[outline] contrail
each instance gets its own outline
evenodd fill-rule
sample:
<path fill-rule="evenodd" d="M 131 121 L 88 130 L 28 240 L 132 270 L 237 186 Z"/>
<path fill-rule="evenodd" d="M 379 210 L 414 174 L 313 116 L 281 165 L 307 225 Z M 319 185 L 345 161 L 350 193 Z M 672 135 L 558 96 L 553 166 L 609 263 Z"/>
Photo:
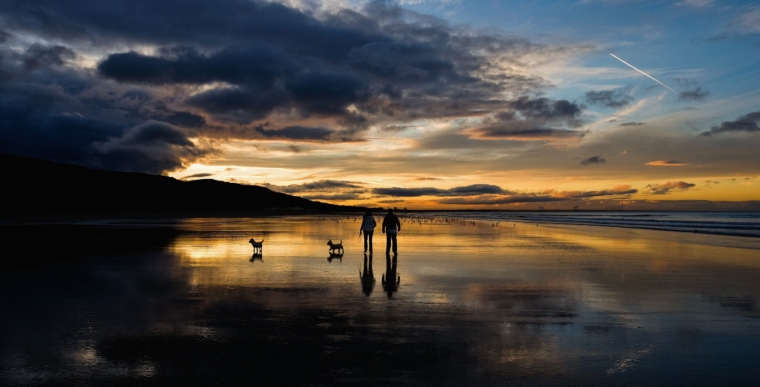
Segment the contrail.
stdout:
<path fill-rule="evenodd" d="M 642 71 L 628 63 L 623 60 L 615 55 L 611 53 L 610 54 L 611 56 L 617 59 L 628 66 L 642 74 L 653 80 L 676 94 L 680 95 L 680 93 L 679 93 L 658 80 Z"/>

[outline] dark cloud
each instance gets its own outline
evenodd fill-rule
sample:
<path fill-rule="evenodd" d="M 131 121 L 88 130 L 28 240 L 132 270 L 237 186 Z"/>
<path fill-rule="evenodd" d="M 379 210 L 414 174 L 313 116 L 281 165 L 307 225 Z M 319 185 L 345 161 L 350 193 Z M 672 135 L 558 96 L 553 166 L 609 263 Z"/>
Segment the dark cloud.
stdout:
<path fill-rule="evenodd" d="M 268 184 L 262 184 L 271 189 L 279 192 L 288 193 L 310 192 L 319 191 L 331 191 L 351 189 L 363 189 L 361 183 L 347 181 L 331 180 L 321 180 L 319 181 L 301 184 L 294 184 L 286 186 L 279 186 Z"/>
<path fill-rule="evenodd" d="M 28 47 L 23 59 L 23 65 L 26 70 L 34 70 L 39 68 L 53 66 L 55 65 L 60 66 L 64 64 L 66 60 L 74 59 L 76 57 L 76 53 L 67 47 L 59 46 L 45 46 L 35 43 Z"/>
<path fill-rule="evenodd" d="M 313 200 L 340 201 L 347 200 L 357 200 L 362 199 L 361 193 L 356 193 L 348 192 L 350 193 L 330 194 L 306 195 L 301 196 L 306 199 Z"/>
<path fill-rule="evenodd" d="M 289 150 L 294 153 L 299 153 L 303 152 L 303 149 L 300 147 L 292 144 L 288 146 L 288 150 Z"/>
<path fill-rule="evenodd" d="M 627 185 L 622 185 L 605 190 L 593 191 L 562 191 L 553 193 L 555 196 L 560 197 L 571 199 L 587 198 L 605 196 L 610 196 L 629 195 L 634 194 L 639 191 Z"/>
<path fill-rule="evenodd" d="M 74 22 L 83 25 L 83 31 L 111 31 L 113 39 L 146 42 L 164 47 L 152 56 L 131 52 L 110 54 L 98 67 L 100 74 L 121 82 L 155 85 L 226 83 L 225 87 L 215 87 L 186 99 L 188 106 L 203 110 L 217 119 L 243 123 L 265 118 L 276 110 L 288 112 L 300 117 L 335 117 L 351 137 L 368 125 L 366 116 L 371 115 L 378 121 L 392 117 L 391 121 L 401 122 L 426 117 L 445 117 L 471 114 L 475 110 L 493 108 L 505 92 L 529 92 L 546 85 L 542 80 L 499 71 L 499 75 L 485 76 L 483 70 L 493 66 L 490 56 L 497 55 L 516 58 L 535 51 L 551 51 L 522 39 L 476 33 L 448 26 L 445 22 L 383 2 L 372 2 L 359 12 L 344 9 L 318 17 L 280 4 L 229 0 L 221 0 L 210 10 L 207 4 L 200 4 L 179 16 L 167 4 L 151 5 L 152 13 L 162 16 L 163 23 L 141 21 L 141 26 L 154 34 L 123 28 L 123 13 L 116 24 L 102 25 L 102 19 L 114 19 L 118 16 L 102 9 L 88 10 L 90 15 L 99 15 L 100 19 L 94 22 L 78 13 L 55 10 L 57 15 L 66 14 Z M 548 119 L 572 116 L 577 105 L 563 101 L 526 98 L 509 103 L 529 117 L 539 116 Z M 76 3 L 71 9 L 87 10 L 86 4 Z M 394 123 L 386 127 L 393 129 L 405 127 Z M 41 3 L 33 2 L 43 12 Z"/>
<path fill-rule="evenodd" d="M 161 120 L 174 125 L 179 126 L 191 128 L 199 128 L 207 125 L 204 117 L 194 114 L 186 112 L 169 112 L 168 114 L 163 116 L 159 116 Z"/>
<path fill-rule="evenodd" d="M 581 165 L 602 164 L 606 163 L 605 159 L 599 156 L 593 156 L 582 160 L 580 163 Z"/>
<path fill-rule="evenodd" d="M 421 15 L 388 2 L 371 2 L 360 10 L 339 9 L 316 12 L 267 1 L 231 0 L 204 1 L 164 0 L 101 1 L 73 0 L 69 1 L 29 0 L 0 4 L 1 29 L 27 38 L 14 51 L 1 47 L 0 92 L 0 149 L 29 156 L 114 169 L 165 172 L 205 154 L 165 129 L 153 145 L 156 154 L 146 153 L 147 145 L 134 139 L 163 125 L 186 137 L 235 138 L 330 142 L 360 141 L 368 127 L 401 128 L 413 121 L 422 119 L 485 116 L 500 110 L 510 110 L 514 120 L 527 122 L 511 135 L 526 139 L 580 136 L 577 132 L 562 130 L 578 126 L 583 106 L 569 101 L 514 96 L 533 94 L 550 85 L 543 79 L 523 75 L 524 57 L 562 55 L 589 47 L 548 47 L 513 37 L 453 26 L 433 17 Z M 96 71 L 77 67 L 78 47 L 104 56 Z M 151 47 L 154 51 L 130 51 L 123 47 Z M 0 33 L 0 40 L 14 39 L 7 33 Z M 490 130 L 490 135 L 501 138 L 501 132 Z"/>
<path fill-rule="evenodd" d="M 709 136 L 731 132 L 748 132 L 752 133 L 756 132 L 760 132 L 760 111 L 756 111 L 742 116 L 733 121 L 722 122 L 721 125 L 712 127 L 710 131 L 703 132 L 700 136 Z"/>
<path fill-rule="evenodd" d="M 507 193 L 498 186 L 486 184 L 475 184 L 473 185 L 456 187 L 449 189 L 442 189 L 431 187 L 409 188 L 394 187 L 392 188 L 376 188 L 372 190 L 372 194 L 383 196 L 406 197 L 431 196 L 469 196 L 487 194 Z"/>
<path fill-rule="evenodd" d="M 672 191 L 685 191 L 696 186 L 697 185 L 689 183 L 682 181 L 669 181 L 662 184 L 650 184 L 646 186 L 649 194 L 658 195 L 662 195 L 670 193 Z"/>
<path fill-rule="evenodd" d="M 684 101 L 702 101 L 709 96 L 710 92 L 701 88 L 702 87 L 698 87 L 693 90 L 689 90 L 683 91 L 679 93 L 679 100 Z"/>
<path fill-rule="evenodd" d="M 437 201 L 441 204 L 462 205 L 494 205 L 524 203 L 530 203 L 553 202 L 578 200 L 596 197 L 615 196 L 626 196 L 639 192 L 627 185 L 622 185 L 611 189 L 596 191 L 561 191 L 547 190 L 542 192 L 528 193 L 517 193 L 505 195 L 485 195 L 474 198 L 460 198 L 444 199 Z"/>
<path fill-rule="evenodd" d="M 492 197 L 470 198 L 462 198 L 442 199 L 437 202 L 441 204 L 458 205 L 497 205 L 504 204 L 527 203 L 537 203 L 563 201 L 567 199 L 554 197 L 549 195 L 514 195 L 510 196 Z"/>
<path fill-rule="evenodd" d="M 120 136 L 127 127 L 123 123 L 61 112 L 62 105 L 67 99 L 66 92 L 52 85 L 27 86 L 8 83 L 0 86 L 0 151 L 14 154 L 51 160 L 61 162 L 89 165 L 96 156 L 92 146 L 94 142 L 106 140 L 110 137 Z"/>
<path fill-rule="evenodd" d="M 689 78 L 685 78 L 675 77 L 674 80 L 681 88 L 686 90 L 679 92 L 679 101 L 703 101 L 709 96 L 710 92 L 700 86 L 696 80 Z"/>
<path fill-rule="evenodd" d="M 255 131 L 267 139 L 288 140 L 313 141 L 328 141 L 334 132 L 334 131 L 328 129 L 297 126 L 292 126 L 279 129 L 267 129 L 262 125 L 254 128 Z"/>
<path fill-rule="evenodd" d="M 630 95 L 631 87 L 625 87 L 612 90 L 590 91 L 586 92 L 585 95 L 586 102 L 590 104 L 610 108 L 619 108 L 628 105 L 633 101 L 633 97 Z"/>
<path fill-rule="evenodd" d="M 580 138 L 584 136 L 586 132 L 571 130 L 540 128 L 529 128 L 523 129 L 518 126 L 522 125 L 504 125 L 500 126 L 493 126 L 482 128 L 474 129 L 470 131 L 474 138 L 481 139 L 497 139 L 520 140 L 550 140 L 568 138 Z"/>
<path fill-rule="evenodd" d="M 627 123 L 622 123 L 617 126 L 627 126 L 632 127 L 645 125 L 644 123 L 640 122 L 625 122 Z"/>
<path fill-rule="evenodd" d="M 372 190 L 372 194 L 383 196 L 408 197 L 428 196 L 432 196 L 445 195 L 446 190 L 444 190 L 432 187 L 410 188 L 392 187 L 394 188 L 376 188 Z"/>
<path fill-rule="evenodd" d="M 579 117 L 586 106 L 565 100 L 553 100 L 546 98 L 539 98 L 533 99 L 524 96 L 505 104 L 513 110 L 502 111 L 484 120 L 484 126 L 467 130 L 467 134 L 476 139 L 500 139 L 533 141 L 538 140 L 552 140 L 568 138 L 579 138 L 584 136 L 586 132 L 565 129 L 579 126 L 581 122 Z"/>
<path fill-rule="evenodd" d="M 127 129 L 121 137 L 111 138 L 106 141 L 94 143 L 93 147 L 97 150 L 101 164 L 108 169 L 131 171 L 159 174 L 166 171 L 175 170 L 185 166 L 191 161 L 210 154 L 208 150 L 196 147 L 182 131 L 166 123 L 154 121 L 149 121 L 143 124 Z"/>
<path fill-rule="evenodd" d="M 578 117 L 586 106 L 565 100 L 553 100 L 546 98 L 540 98 L 532 99 L 526 96 L 524 96 L 506 104 L 511 108 L 525 118 L 530 119 L 553 120 L 572 120 Z"/>
<path fill-rule="evenodd" d="M 440 180 L 442 179 L 431 177 L 420 177 L 415 179 L 415 180 L 422 181 L 429 181 Z"/>
<path fill-rule="evenodd" d="M 380 130 L 391 132 L 401 132 L 410 128 L 411 128 L 411 126 L 399 125 L 389 125 L 384 127 Z"/>
<path fill-rule="evenodd" d="M 287 82 L 287 89 L 304 112 L 326 115 L 345 113 L 345 109 L 351 104 L 365 101 L 368 96 L 365 81 L 356 74 L 348 73 L 317 73 L 311 72 L 295 77 Z"/>
<path fill-rule="evenodd" d="M 380 204 L 394 204 L 403 203 L 406 201 L 402 199 L 387 199 L 385 200 L 378 200 L 377 203 Z"/>
<path fill-rule="evenodd" d="M 26 0 L 22 6 L 5 6 L 2 13 L 8 17 L 6 27 L 51 39 L 62 39 L 106 45 L 113 42 L 127 42 L 166 45 L 200 45 L 209 48 L 243 44 L 253 40 L 275 42 L 290 51 L 328 58 L 344 55 L 352 48 L 383 39 L 374 35 L 371 27 L 378 24 L 372 20 L 349 11 L 325 21 L 320 21 L 294 8 L 273 2 L 238 0 L 195 1 L 190 4 L 183 0 L 164 0 L 160 2 L 136 0 L 125 3 L 116 0 L 100 2 L 96 5 L 86 0 L 74 0 L 63 3 L 45 0 Z"/>
<path fill-rule="evenodd" d="M 205 55 L 192 48 L 177 47 L 162 50 L 163 56 L 148 56 L 133 52 L 111 54 L 98 65 L 98 72 L 105 76 L 121 82 L 142 83 L 161 85 L 168 84 L 205 84 L 215 82 L 226 82 L 232 84 L 252 84 L 263 87 L 270 87 L 279 79 L 293 75 L 301 66 L 296 58 L 283 52 L 280 48 L 262 44 L 254 44 L 244 48 L 227 48 L 210 55 Z"/>

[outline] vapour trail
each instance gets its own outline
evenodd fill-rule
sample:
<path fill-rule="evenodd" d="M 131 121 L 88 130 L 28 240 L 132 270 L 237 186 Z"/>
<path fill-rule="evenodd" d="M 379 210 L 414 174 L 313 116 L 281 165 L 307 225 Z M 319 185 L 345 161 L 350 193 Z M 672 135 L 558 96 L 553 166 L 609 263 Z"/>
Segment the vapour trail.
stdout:
<path fill-rule="evenodd" d="M 658 80 L 642 71 L 628 63 L 623 60 L 615 55 L 611 53 L 610 54 L 610 55 L 635 70 L 651 79 L 668 89 L 673 92 L 680 95 L 680 93 L 679 93 Z"/>

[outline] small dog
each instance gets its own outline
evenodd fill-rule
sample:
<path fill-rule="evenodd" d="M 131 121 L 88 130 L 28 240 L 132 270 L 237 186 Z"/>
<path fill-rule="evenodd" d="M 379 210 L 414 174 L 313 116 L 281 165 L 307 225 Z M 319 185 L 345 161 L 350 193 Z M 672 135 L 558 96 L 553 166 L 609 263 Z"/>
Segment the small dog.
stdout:
<path fill-rule="evenodd" d="M 252 238 L 249 241 L 249 243 L 251 243 L 253 247 L 254 254 L 256 254 L 258 252 L 259 254 L 263 254 L 263 244 L 264 240 L 257 242 Z"/>
<path fill-rule="evenodd" d="M 330 247 L 329 251 L 330 250 L 332 252 L 335 250 L 340 250 L 340 254 L 344 253 L 343 252 L 343 250 L 342 239 L 340 243 L 336 244 L 332 243 L 332 242 L 330 239 L 327 243 Z"/>

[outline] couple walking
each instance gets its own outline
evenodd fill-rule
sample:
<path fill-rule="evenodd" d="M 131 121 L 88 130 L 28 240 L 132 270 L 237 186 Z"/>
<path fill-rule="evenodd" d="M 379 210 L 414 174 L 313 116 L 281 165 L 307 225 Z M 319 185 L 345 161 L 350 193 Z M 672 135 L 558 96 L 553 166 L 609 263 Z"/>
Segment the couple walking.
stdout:
<path fill-rule="evenodd" d="M 397 254 L 397 234 L 400 230 L 400 221 L 390 208 L 384 219 L 382 225 L 382 232 L 386 234 L 386 255 L 390 252 L 392 246 L 393 255 Z M 364 233 L 364 252 L 367 252 L 369 245 L 369 251 L 372 252 L 372 241 L 374 230 L 376 226 L 376 222 L 370 211 L 367 211 L 364 215 L 360 231 Z"/>

